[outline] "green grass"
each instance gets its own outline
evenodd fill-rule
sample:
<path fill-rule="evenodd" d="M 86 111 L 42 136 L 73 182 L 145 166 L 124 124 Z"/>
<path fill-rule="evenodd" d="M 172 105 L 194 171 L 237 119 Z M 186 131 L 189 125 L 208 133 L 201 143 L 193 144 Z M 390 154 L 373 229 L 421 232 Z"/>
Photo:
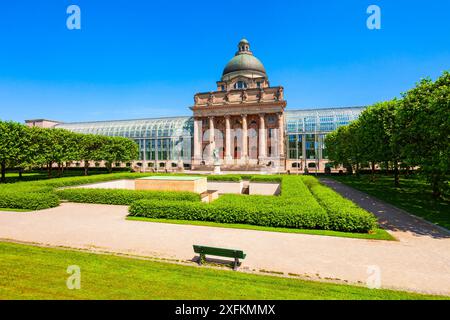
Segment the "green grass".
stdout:
<path fill-rule="evenodd" d="M 372 290 L 362 287 L 251 274 L 201 267 L 187 266 L 107 255 L 96 254 L 74 251 L 44 248 L 0 242 L 0 299 L 207 299 L 211 300 L 234 299 L 411 299 L 448 299 L 448 297 L 442 297 L 386 290 Z M 66 279 L 70 276 L 65 272 L 70 265 L 79 265 L 81 272 L 81 290 L 69 290 L 66 286 Z"/>
<path fill-rule="evenodd" d="M 400 187 L 396 189 L 392 176 L 380 175 L 376 176 L 375 182 L 372 182 L 370 175 L 363 175 L 359 177 L 355 176 L 331 176 L 331 178 L 357 189 L 404 210 L 450 230 L 450 203 L 449 198 L 437 200 L 432 197 L 432 192 L 430 186 L 424 181 L 416 176 L 411 176 L 408 178 L 401 177 L 400 182 Z"/>
<path fill-rule="evenodd" d="M 6 208 L 0 208 L 0 211 L 18 212 L 30 212 L 33 210 L 26 209 L 22 209 Z"/>
<path fill-rule="evenodd" d="M 180 224 L 213 227 L 242 229 L 271 232 L 292 233 L 326 236 L 375 240 L 385 240 L 390 241 L 397 240 L 384 229 L 377 229 L 372 233 L 359 233 L 341 232 L 329 230 L 321 230 L 299 229 L 284 228 L 268 227 L 243 224 L 228 224 L 204 221 L 184 220 L 162 219 L 156 219 L 141 217 L 128 216 L 126 220 L 149 222 L 159 223 Z"/>

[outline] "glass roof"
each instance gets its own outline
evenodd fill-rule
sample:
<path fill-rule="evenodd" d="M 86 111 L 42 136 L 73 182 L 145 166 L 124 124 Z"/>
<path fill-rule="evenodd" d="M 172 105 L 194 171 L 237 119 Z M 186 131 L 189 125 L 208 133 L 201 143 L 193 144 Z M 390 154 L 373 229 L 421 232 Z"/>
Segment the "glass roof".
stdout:
<path fill-rule="evenodd" d="M 188 117 L 173 117 L 169 118 L 161 118 L 145 119 L 127 120 L 105 121 L 70 123 L 60 124 L 55 127 L 62 128 L 75 132 L 89 134 L 96 134 L 110 136 L 120 136 L 132 138 L 167 138 L 191 135 L 193 124 L 192 118 Z"/>
<path fill-rule="evenodd" d="M 167 118 L 158 118 L 126 120 L 87 122 L 69 123 L 58 124 L 56 127 L 70 130 L 74 132 L 112 136 L 122 136 L 136 139 L 173 138 L 184 136 L 192 136 L 193 132 L 193 117 L 169 117 Z M 352 107 L 348 108 L 307 109 L 301 110 L 285 110 L 285 127 L 287 133 L 326 133 L 331 132 L 343 125 L 345 125 L 358 118 L 364 107 Z"/>
<path fill-rule="evenodd" d="M 287 133 L 327 133 L 335 130 L 341 126 L 346 125 L 352 121 L 357 119 L 365 107 L 350 107 L 346 108 L 338 108 L 316 109 L 292 110 L 285 110 L 285 124 Z"/>

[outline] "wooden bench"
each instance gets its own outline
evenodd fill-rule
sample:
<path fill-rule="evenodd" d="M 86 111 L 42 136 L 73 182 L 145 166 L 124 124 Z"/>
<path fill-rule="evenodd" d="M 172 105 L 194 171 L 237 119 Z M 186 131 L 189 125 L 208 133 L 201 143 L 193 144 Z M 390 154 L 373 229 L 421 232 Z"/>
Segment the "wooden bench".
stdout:
<path fill-rule="evenodd" d="M 239 259 L 245 259 L 246 255 L 242 250 L 229 249 L 212 247 L 203 246 L 197 245 L 193 245 L 194 252 L 200 255 L 198 262 L 200 266 L 206 255 L 218 256 L 223 257 L 234 258 L 233 270 L 237 270 L 237 268 L 240 264 Z"/>

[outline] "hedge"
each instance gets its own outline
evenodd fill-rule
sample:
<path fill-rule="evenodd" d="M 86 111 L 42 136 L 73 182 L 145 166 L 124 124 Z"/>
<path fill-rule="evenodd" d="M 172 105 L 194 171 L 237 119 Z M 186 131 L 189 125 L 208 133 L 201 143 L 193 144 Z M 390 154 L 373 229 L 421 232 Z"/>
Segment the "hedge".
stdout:
<path fill-rule="evenodd" d="M 211 204 L 174 201 L 146 200 L 134 202 L 129 209 L 130 216 L 183 220 L 194 220 L 258 225 L 262 226 L 310 229 L 321 229 L 350 232 L 368 232 L 377 226 L 375 217 L 366 211 L 358 207 L 350 201 L 343 198 L 330 189 L 321 185 L 314 177 L 306 177 L 307 186 L 300 177 L 283 176 L 281 186 L 282 192 L 280 197 L 262 196 L 223 195 Z"/>
<path fill-rule="evenodd" d="M 51 193 L 24 193 L 2 192 L 0 196 L 0 208 L 26 209 L 33 210 L 40 210 L 59 206 L 59 200 L 57 196 Z"/>
<path fill-rule="evenodd" d="M 327 212 L 329 217 L 329 228 L 333 230 L 353 232 L 366 232 L 375 229 L 377 226 L 377 220 L 372 214 L 361 208 L 351 201 L 342 197 L 331 189 L 321 184 L 316 178 L 309 176 L 304 176 L 302 179 L 320 204 Z"/>
<path fill-rule="evenodd" d="M 94 203 L 120 205 L 131 205 L 134 201 L 144 199 L 149 199 L 169 201 L 200 201 L 200 195 L 196 193 L 186 192 L 154 191 L 141 191 L 117 189 L 99 189 L 77 188 L 72 189 L 64 189 L 55 191 L 59 198 L 73 202 L 82 203 Z"/>
<path fill-rule="evenodd" d="M 133 203 L 129 208 L 130 216 L 137 216 L 155 218 L 185 220 L 210 221 L 222 223 L 230 223 L 247 224 L 263 226 L 293 228 L 318 229 L 324 229 L 327 225 L 327 217 L 326 213 L 320 210 L 300 210 L 293 206 L 288 206 L 282 207 L 272 204 L 267 204 L 263 207 L 259 206 L 249 206 L 243 202 L 224 205 L 208 204 L 199 202 L 166 201 L 156 200 L 140 200 Z"/>
<path fill-rule="evenodd" d="M 236 175 L 228 174 L 226 175 L 211 175 L 207 176 L 207 180 L 210 181 L 216 181 L 233 182 L 240 182 L 242 179 L 240 175 Z"/>
<path fill-rule="evenodd" d="M 276 227 L 318 229 L 325 229 L 328 225 L 328 215 L 320 206 L 300 179 L 285 177 L 283 182 L 287 187 L 297 189 L 289 195 L 289 191 L 286 197 L 254 196 L 248 196 L 227 194 L 222 196 L 211 204 L 161 201 L 138 201 L 133 203 L 129 210 L 131 216 L 184 220 L 193 220 L 210 221 L 224 223 L 234 223 Z"/>
<path fill-rule="evenodd" d="M 282 182 L 282 178 L 281 176 L 267 175 L 255 175 L 250 178 L 250 182 L 262 182 L 269 183 L 273 182 L 276 183 L 280 183 Z"/>

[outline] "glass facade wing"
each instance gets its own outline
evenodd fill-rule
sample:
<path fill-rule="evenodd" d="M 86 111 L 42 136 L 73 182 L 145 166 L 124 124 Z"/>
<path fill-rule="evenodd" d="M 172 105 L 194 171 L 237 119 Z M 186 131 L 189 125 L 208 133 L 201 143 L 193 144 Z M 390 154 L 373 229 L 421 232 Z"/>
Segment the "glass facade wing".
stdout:
<path fill-rule="evenodd" d="M 180 155 L 180 152 L 174 152 L 174 148 L 181 143 L 191 140 L 193 132 L 193 119 L 190 117 L 175 117 L 171 118 L 165 118 L 126 120 L 74 123 L 60 124 L 55 127 L 66 129 L 78 133 L 93 134 L 109 136 L 118 136 L 127 137 L 135 140 L 139 147 L 140 151 L 140 160 L 152 161 L 167 160 L 177 160 L 190 161 L 191 155 L 191 143 L 186 144 Z"/>
<path fill-rule="evenodd" d="M 285 128 L 287 139 L 287 159 L 292 160 L 316 160 L 327 159 L 327 151 L 324 142 L 325 136 L 339 127 L 349 124 L 351 121 L 356 120 L 365 108 L 363 107 L 352 107 L 348 108 L 309 109 L 301 110 L 292 110 L 285 111 Z"/>

